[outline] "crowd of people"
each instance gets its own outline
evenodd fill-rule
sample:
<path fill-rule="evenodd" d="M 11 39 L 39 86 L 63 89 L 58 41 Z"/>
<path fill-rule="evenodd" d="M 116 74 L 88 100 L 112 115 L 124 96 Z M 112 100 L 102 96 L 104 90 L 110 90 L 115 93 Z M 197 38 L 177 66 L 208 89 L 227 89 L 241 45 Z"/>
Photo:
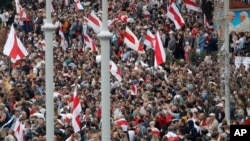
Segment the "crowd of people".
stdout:
<path fill-rule="evenodd" d="M 20 123 L 24 126 L 23 137 L 24 141 L 44 141 L 46 137 L 46 111 L 45 96 L 51 96 L 54 100 L 54 126 L 55 130 L 54 141 L 97 141 L 101 140 L 101 112 L 103 108 L 109 108 L 111 113 L 111 141 L 118 141 L 226 141 L 230 140 L 230 130 L 228 122 L 225 118 L 225 100 L 222 81 L 221 70 L 223 64 L 217 56 L 220 47 L 218 43 L 219 38 L 211 20 L 208 26 L 204 26 L 203 13 L 186 9 L 184 1 L 175 1 L 186 23 L 180 30 L 176 30 L 175 25 L 166 15 L 168 5 L 168 1 L 149 1 L 141 0 L 129 1 L 125 0 L 109 1 L 108 16 L 110 20 L 121 15 L 128 15 L 132 20 L 126 23 L 120 21 L 109 27 L 112 36 L 110 42 L 110 59 L 121 69 L 122 80 L 118 81 L 115 77 L 111 75 L 111 89 L 110 93 L 111 107 L 101 107 L 101 77 L 100 62 L 96 59 L 100 52 L 101 45 L 96 33 L 86 23 L 85 19 L 93 9 L 101 20 L 101 1 L 89 1 L 81 2 L 84 8 L 83 10 L 76 10 L 74 1 L 70 0 L 67 6 L 63 0 L 53 0 L 52 22 L 57 26 L 61 25 L 67 45 L 66 49 L 62 47 L 58 28 L 53 35 L 54 61 L 54 86 L 54 94 L 47 94 L 45 86 L 45 48 L 44 33 L 41 27 L 44 23 L 45 15 L 45 0 L 19 0 L 27 15 L 26 19 L 19 20 L 13 3 L 13 9 L 3 9 L 2 13 L 4 17 L 1 21 L 1 38 L 4 44 L 11 26 L 13 23 L 17 35 L 26 48 L 29 54 L 25 59 L 20 60 L 15 63 L 11 63 L 9 57 L 1 53 L 0 66 L 0 131 L 0 140 L 17 140 L 16 134 L 17 130 L 16 125 Z M 241 97 L 249 101 L 249 67 L 242 65 L 237 68 L 234 63 L 234 57 L 238 55 L 247 55 L 250 48 L 249 32 L 231 31 L 230 36 L 230 50 L 232 54 L 230 66 L 230 124 L 250 124 L 250 105 L 245 104 Z M 145 53 L 141 54 L 124 45 L 124 30 L 127 25 L 143 43 L 146 32 L 150 30 L 154 34 L 159 31 L 167 56 L 167 61 L 160 66 L 154 68 L 154 49 L 144 46 Z M 81 122 L 81 130 L 75 134 L 71 121 L 72 115 L 72 108 L 69 103 L 75 87 L 77 87 L 77 94 L 80 100 L 82 111 L 80 118 Z M 98 48 L 96 52 L 87 47 L 83 37 L 85 34 L 92 38 Z M 147 18 L 143 15 L 143 10 L 148 10 L 151 15 Z M 199 56 L 195 60 L 191 59 L 195 55 Z"/>

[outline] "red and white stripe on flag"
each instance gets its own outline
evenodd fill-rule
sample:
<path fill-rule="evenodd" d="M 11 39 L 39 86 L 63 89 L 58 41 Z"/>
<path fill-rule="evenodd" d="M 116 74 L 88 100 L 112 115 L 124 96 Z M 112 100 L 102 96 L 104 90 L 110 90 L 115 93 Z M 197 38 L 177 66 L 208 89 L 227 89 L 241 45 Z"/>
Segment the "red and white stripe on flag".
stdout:
<path fill-rule="evenodd" d="M 102 22 L 100 20 L 96 15 L 94 11 L 91 11 L 91 13 L 88 17 L 88 26 L 89 26 L 93 29 L 95 33 L 100 33 L 101 31 Z"/>
<path fill-rule="evenodd" d="M 16 10 L 17 15 L 18 13 L 19 20 L 23 20 L 23 19 L 27 18 L 27 15 L 25 11 L 22 7 L 19 1 L 20 0 L 15 0 Z"/>
<path fill-rule="evenodd" d="M 201 12 L 201 10 L 199 6 L 198 6 L 194 0 L 185 0 L 186 8 L 189 9 L 193 10 L 194 11 Z"/>
<path fill-rule="evenodd" d="M 146 10 L 142 12 L 144 13 L 143 14 L 145 19 L 149 19 L 150 17 L 150 12 Z"/>
<path fill-rule="evenodd" d="M 59 27 L 59 35 L 61 39 L 61 40 L 60 44 L 63 50 L 66 50 L 67 46 L 65 38 L 63 32 L 61 24 Z"/>
<path fill-rule="evenodd" d="M 18 141 L 24 141 L 24 130 L 23 132 L 25 125 L 23 125 L 18 119 L 15 124 L 14 130 L 14 134 Z"/>
<path fill-rule="evenodd" d="M 108 20 L 108 27 L 110 27 L 116 23 L 116 22 L 120 20 L 117 18 L 116 18 L 112 20 Z"/>
<path fill-rule="evenodd" d="M 140 43 L 138 39 L 131 30 L 127 27 L 126 28 L 124 35 L 124 42 L 127 46 L 136 51 L 139 53 L 144 53 L 144 49 L 142 45 Z"/>
<path fill-rule="evenodd" d="M 151 130 L 152 134 L 159 136 L 160 136 L 160 130 L 157 128 L 152 128 Z"/>
<path fill-rule="evenodd" d="M 157 31 L 155 39 L 156 39 L 155 42 L 154 51 L 155 49 L 155 66 L 158 66 L 162 64 L 166 61 L 166 55 L 165 51 L 163 47 L 162 40 L 161 40 L 159 32 Z"/>
<path fill-rule="evenodd" d="M 144 46 L 145 45 L 149 47 L 154 48 L 155 37 L 150 30 L 147 30 L 147 32 L 145 36 L 144 42 Z"/>
<path fill-rule="evenodd" d="M 46 46 L 46 43 L 44 38 L 42 41 L 40 41 L 41 44 L 44 50 L 45 50 Z"/>
<path fill-rule="evenodd" d="M 84 42 L 88 48 L 89 46 L 93 52 L 97 52 L 97 48 L 95 42 L 86 34 L 84 34 Z"/>
<path fill-rule="evenodd" d="M 180 11 L 179 13 L 179 9 L 176 7 L 175 3 L 172 3 L 169 8 L 167 14 L 168 17 L 173 21 L 175 25 L 177 30 L 179 30 L 185 23 L 182 17 Z"/>
<path fill-rule="evenodd" d="M 75 0 L 76 10 L 83 10 L 84 9 L 80 1 L 81 0 Z"/>
<path fill-rule="evenodd" d="M 115 121 L 116 123 L 116 125 L 120 126 L 124 125 L 128 125 L 128 121 L 124 118 L 121 118 Z"/>
<path fill-rule="evenodd" d="M 74 130 L 74 131 L 76 134 L 79 130 L 80 132 L 81 126 L 80 119 L 80 115 L 82 111 L 81 104 L 80 106 L 80 101 L 77 95 L 77 87 L 75 87 L 74 92 L 73 99 L 72 112 L 73 110 L 72 117 L 72 126 Z"/>
<path fill-rule="evenodd" d="M 3 53 L 5 55 L 9 56 L 11 59 L 12 63 L 14 63 L 19 60 L 25 58 L 28 54 L 27 50 L 26 49 L 20 40 L 16 35 L 15 30 L 13 25 L 12 24 L 10 32 L 8 36 L 8 38 L 4 46 Z"/>
<path fill-rule="evenodd" d="M 122 76 L 121 71 L 113 61 L 110 61 L 110 71 L 113 76 L 120 82 L 122 80 Z"/>
<path fill-rule="evenodd" d="M 131 95 L 137 95 L 137 85 L 135 84 L 133 84 L 131 90 Z"/>

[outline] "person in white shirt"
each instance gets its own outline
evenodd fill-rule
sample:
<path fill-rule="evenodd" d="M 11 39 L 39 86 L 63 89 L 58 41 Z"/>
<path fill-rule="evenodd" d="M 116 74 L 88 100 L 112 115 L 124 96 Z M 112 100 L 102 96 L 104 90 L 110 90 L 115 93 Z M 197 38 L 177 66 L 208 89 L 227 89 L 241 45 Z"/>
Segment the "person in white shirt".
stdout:
<path fill-rule="evenodd" d="M 231 11 L 229 11 L 229 13 L 227 14 L 229 14 L 228 18 L 229 24 L 229 30 L 230 34 L 231 32 L 236 30 L 236 29 L 232 22 L 233 22 L 233 21 L 235 17 L 235 13 Z"/>
<path fill-rule="evenodd" d="M 240 23 L 236 26 L 236 30 L 239 32 L 249 32 L 250 30 L 249 23 L 250 19 L 248 17 L 248 13 L 245 11 L 244 11 L 240 13 L 240 18 L 239 16 Z"/>

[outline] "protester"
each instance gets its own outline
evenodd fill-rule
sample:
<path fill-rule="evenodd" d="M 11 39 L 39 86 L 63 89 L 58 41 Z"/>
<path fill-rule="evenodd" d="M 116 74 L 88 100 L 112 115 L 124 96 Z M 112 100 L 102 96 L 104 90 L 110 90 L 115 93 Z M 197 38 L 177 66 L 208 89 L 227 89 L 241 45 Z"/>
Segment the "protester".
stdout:
<path fill-rule="evenodd" d="M 167 140 L 176 139 L 181 141 L 185 140 L 214 139 L 229 139 L 229 127 L 225 118 L 225 101 L 222 95 L 220 84 L 220 69 L 222 65 L 216 55 L 218 50 L 217 42 L 219 38 L 216 31 L 211 30 L 212 22 L 209 27 L 203 25 L 203 14 L 186 8 L 184 0 L 176 2 L 185 22 L 178 31 L 176 26 L 166 14 L 170 5 L 168 1 L 109 1 L 109 30 L 113 35 L 110 42 L 110 58 L 116 66 L 116 71 L 111 76 L 110 108 L 112 125 L 111 130 L 111 140 L 136 141 Z M 13 3 L 13 9 L 4 9 L 2 13 L 6 17 L 2 21 L 1 31 L 2 49 L 13 23 L 16 34 L 27 50 L 28 56 L 12 64 L 8 56 L 1 54 L 0 65 L 0 84 L 1 88 L 0 99 L 0 106 L 1 116 L 0 121 L 1 137 L 6 140 L 23 136 L 25 141 L 34 140 L 45 140 L 46 129 L 45 124 L 46 111 L 45 96 L 50 95 L 54 100 L 55 140 L 86 140 L 97 141 L 101 140 L 101 109 L 110 107 L 101 107 L 101 82 L 100 50 L 101 46 L 96 32 L 98 27 L 94 29 L 90 27 L 87 19 L 94 9 L 97 17 L 101 20 L 102 11 L 101 6 L 101 1 L 84 1 L 77 3 L 72 0 L 61 1 L 53 0 L 52 23 L 59 27 L 53 35 L 54 61 L 54 88 L 54 94 L 47 94 L 45 86 L 45 48 L 47 48 L 42 27 L 45 17 L 45 1 L 41 0 L 37 1 L 22 0 L 20 3 L 28 16 L 21 18 L 16 11 L 16 5 Z M 249 71 L 242 66 L 238 68 L 231 62 L 230 72 L 232 77 L 230 82 L 231 102 L 236 106 L 231 107 L 231 122 L 235 124 L 246 124 L 249 117 L 249 106 L 245 106 L 248 113 L 244 113 L 244 107 L 239 104 L 241 95 L 250 93 L 248 89 Z M 241 33 L 232 31 L 230 35 L 230 47 L 233 59 L 240 49 L 241 56 L 247 54 L 249 50 L 249 32 Z M 153 48 L 153 43 L 146 44 L 148 30 L 154 35 L 159 32 L 159 36 L 166 55 L 166 62 L 156 67 L 154 60 L 157 48 Z M 134 33 L 140 43 L 144 44 L 143 49 L 144 53 L 137 53 L 141 50 L 134 50 L 125 45 L 126 26 Z M 72 99 L 75 93 L 79 99 L 81 109 L 80 118 L 81 125 L 78 133 L 73 125 L 73 114 Z M 3 127 L 8 112 L 12 117 L 10 127 Z M 23 135 L 18 134 L 17 129 L 18 124 L 22 127 Z M 84 9 L 76 9 L 76 6 L 83 6 Z M 113 19 L 118 20 L 112 25 Z M 116 72 L 121 74 L 120 78 Z"/>

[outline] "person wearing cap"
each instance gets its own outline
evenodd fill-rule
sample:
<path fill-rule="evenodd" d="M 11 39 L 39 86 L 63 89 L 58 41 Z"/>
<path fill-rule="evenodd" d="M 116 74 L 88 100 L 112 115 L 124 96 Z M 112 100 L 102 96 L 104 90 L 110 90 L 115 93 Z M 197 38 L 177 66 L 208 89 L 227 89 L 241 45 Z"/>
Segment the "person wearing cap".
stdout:
<path fill-rule="evenodd" d="M 210 113 L 209 116 L 207 124 L 207 128 L 211 134 L 212 133 L 213 133 L 214 130 L 217 130 L 217 128 L 219 124 L 216 118 L 215 119 L 215 114 L 214 113 Z"/>
<path fill-rule="evenodd" d="M 220 103 L 216 105 L 216 109 L 217 109 L 215 112 L 216 118 L 219 123 L 221 123 L 221 122 L 224 118 L 225 116 L 224 107 L 223 103 Z"/>
<path fill-rule="evenodd" d="M 176 47 L 176 40 L 174 34 L 173 30 L 172 32 L 171 30 L 169 33 L 170 40 L 169 38 L 167 49 L 168 47 L 169 52 L 173 55 L 175 53 Z"/>

